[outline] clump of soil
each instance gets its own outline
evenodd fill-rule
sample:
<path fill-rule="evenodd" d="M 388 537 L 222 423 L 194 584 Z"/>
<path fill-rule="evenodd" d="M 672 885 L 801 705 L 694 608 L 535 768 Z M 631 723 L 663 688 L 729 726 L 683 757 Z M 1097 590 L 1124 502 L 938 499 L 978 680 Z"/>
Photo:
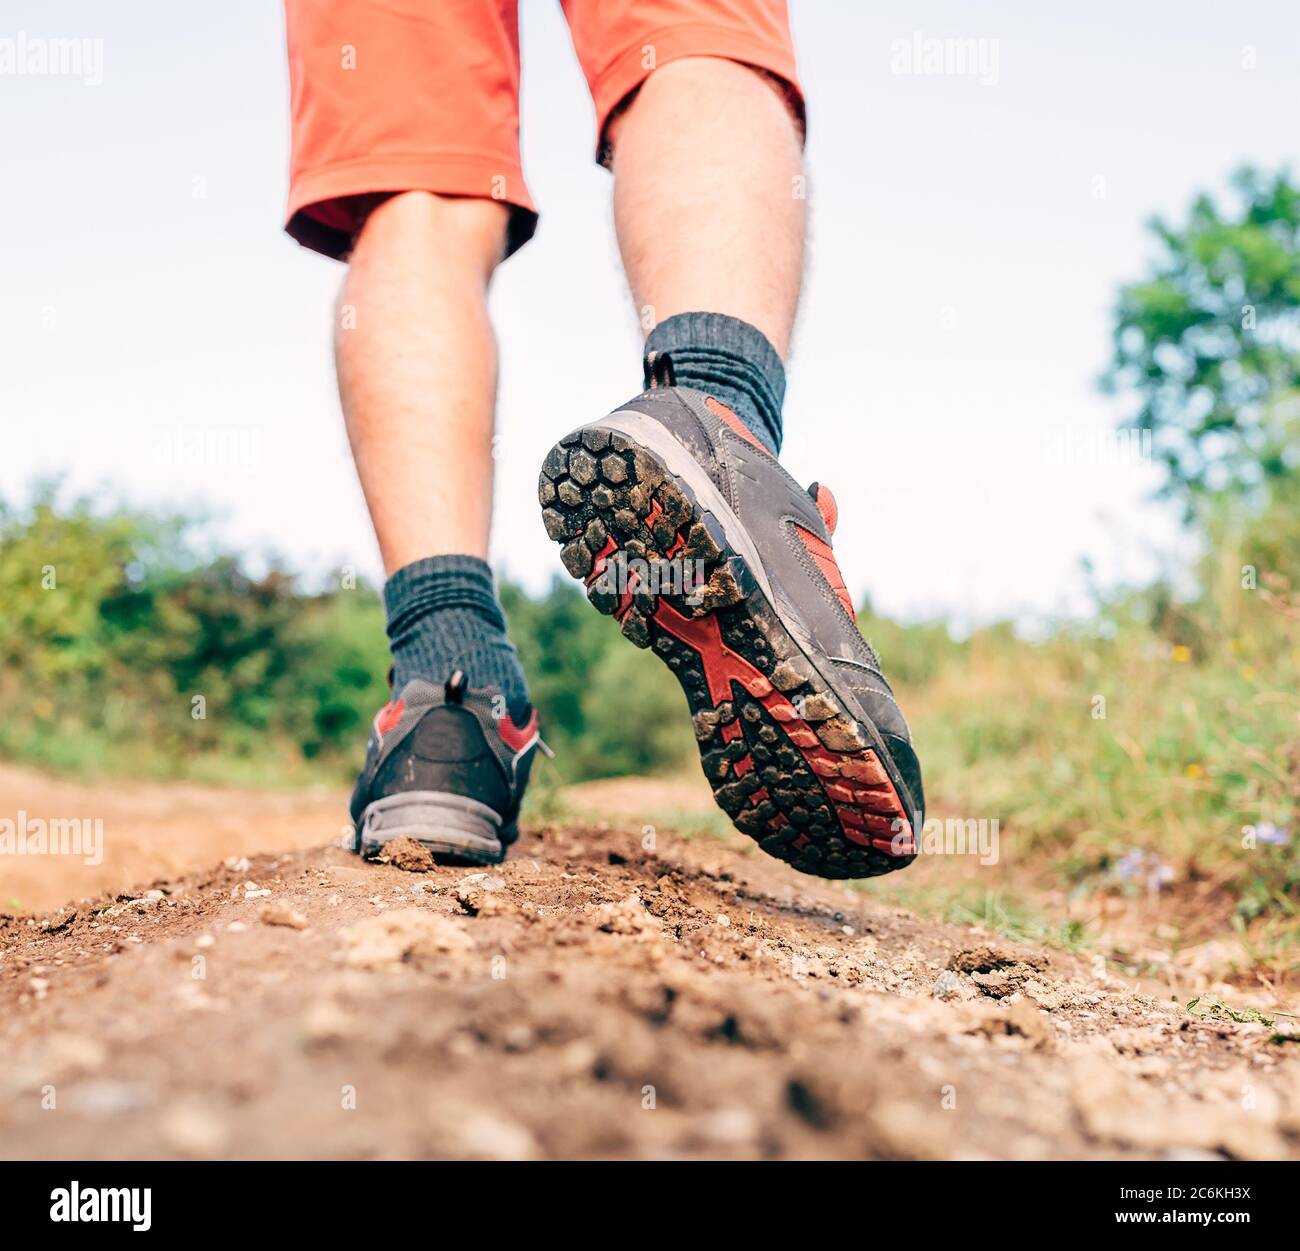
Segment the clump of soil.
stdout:
<path fill-rule="evenodd" d="M 400 837 L 392 840 L 385 844 L 375 859 L 378 863 L 390 864 L 399 869 L 409 872 L 429 872 L 437 867 L 430 850 L 417 841 L 408 837 Z"/>

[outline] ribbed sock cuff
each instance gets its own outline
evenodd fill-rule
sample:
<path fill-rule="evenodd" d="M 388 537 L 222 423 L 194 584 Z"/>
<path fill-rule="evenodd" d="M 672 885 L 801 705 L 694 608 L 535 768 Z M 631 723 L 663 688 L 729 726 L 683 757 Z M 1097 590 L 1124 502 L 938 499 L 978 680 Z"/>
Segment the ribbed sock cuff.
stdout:
<path fill-rule="evenodd" d="M 509 640 L 490 565 L 480 558 L 464 555 L 441 555 L 414 562 L 396 571 L 384 587 L 388 632 L 393 660 L 394 687 L 399 693 L 410 679 L 419 677 L 440 685 L 457 669 L 464 671 L 472 687 L 499 687 L 507 699 L 512 715 L 521 714 L 527 703 L 527 685 L 515 650 Z"/>
<path fill-rule="evenodd" d="M 761 442 L 775 454 L 780 450 L 783 430 L 782 411 L 786 385 L 785 369 L 780 357 L 767 337 L 753 325 L 725 314 L 709 312 L 691 312 L 674 315 L 656 326 L 646 340 L 645 351 L 670 354 L 677 382 L 707 392 L 732 409 Z"/>
<path fill-rule="evenodd" d="M 465 609 L 482 618 L 486 630 L 505 635 L 505 620 L 498 602 L 491 568 L 483 559 L 467 555 L 441 555 L 418 560 L 399 569 L 388 579 L 383 590 L 387 617 L 387 632 L 393 649 L 398 650 L 428 614 L 449 609 Z"/>

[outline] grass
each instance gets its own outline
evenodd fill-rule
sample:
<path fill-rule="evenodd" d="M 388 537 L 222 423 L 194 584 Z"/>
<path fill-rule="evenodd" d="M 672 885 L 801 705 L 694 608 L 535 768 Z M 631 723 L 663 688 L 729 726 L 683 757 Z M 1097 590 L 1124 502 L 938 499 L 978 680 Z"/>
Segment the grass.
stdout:
<path fill-rule="evenodd" d="M 1054 920 L 1038 908 L 1026 892 L 1004 888 L 987 888 L 967 884 L 955 887 L 933 885 L 902 887 L 892 894 L 893 901 L 922 915 L 934 916 L 948 924 L 975 926 L 1012 941 L 1032 945 L 1045 945 L 1076 954 L 1090 949 L 1094 943 L 1086 923 L 1078 919 Z"/>
<path fill-rule="evenodd" d="M 1278 540 L 1296 529 L 1293 519 L 1273 517 L 1242 527 L 1220 526 L 1200 571 L 1201 593 L 1183 602 L 1162 586 L 1112 602 L 1087 626 L 1066 626 L 1045 642 L 1027 643 L 1000 627 L 962 641 L 940 640 L 918 656 L 888 623 L 875 632 L 888 670 L 901 658 L 901 695 L 926 772 L 928 800 L 935 813 L 999 820 L 1004 867 L 1015 880 L 1045 884 L 1069 896 L 1127 896 L 1152 901 L 1198 901 L 1200 920 L 1240 939 L 1256 962 L 1285 977 L 1300 974 L 1300 863 L 1295 854 L 1300 797 L 1300 598 L 1289 579 L 1300 563 Z M 1011 934 L 1021 928 L 1018 905 L 988 894 L 950 905 L 952 913 Z"/>

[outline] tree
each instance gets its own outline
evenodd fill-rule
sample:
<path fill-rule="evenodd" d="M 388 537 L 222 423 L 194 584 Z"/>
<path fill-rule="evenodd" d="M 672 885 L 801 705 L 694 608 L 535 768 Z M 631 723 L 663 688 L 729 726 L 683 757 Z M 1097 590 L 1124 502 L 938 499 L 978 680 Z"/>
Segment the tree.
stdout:
<path fill-rule="evenodd" d="M 1231 178 L 1232 204 L 1226 210 L 1207 193 L 1197 196 L 1181 229 L 1155 218 L 1149 225 L 1163 247 L 1147 279 L 1122 288 L 1116 311 L 1113 359 L 1102 384 L 1109 392 L 1134 391 L 1140 403 L 1135 424 L 1150 434 L 1153 453 L 1168 471 L 1162 493 L 1182 500 L 1189 510 L 1206 494 L 1265 494 L 1272 479 L 1295 472 L 1300 460 L 1294 441 L 1296 398 L 1300 391 L 1300 190 L 1286 170 L 1272 174 L 1244 167 Z"/>

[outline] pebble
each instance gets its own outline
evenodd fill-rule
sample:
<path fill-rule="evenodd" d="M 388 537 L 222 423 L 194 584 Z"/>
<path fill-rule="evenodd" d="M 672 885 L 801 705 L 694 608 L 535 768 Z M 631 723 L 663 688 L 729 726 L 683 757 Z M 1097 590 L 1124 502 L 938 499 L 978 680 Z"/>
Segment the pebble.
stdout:
<path fill-rule="evenodd" d="M 81 1083 L 67 1090 L 67 1105 L 90 1116 L 113 1116 L 145 1106 L 152 1100 L 147 1088 L 139 1084 L 108 1080 L 95 1080 Z"/>
<path fill-rule="evenodd" d="M 43 1053 L 43 1063 L 50 1071 L 63 1077 L 73 1073 L 86 1073 L 101 1069 L 107 1058 L 107 1052 L 103 1044 L 92 1037 L 56 1031 L 47 1038 Z"/>
<path fill-rule="evenodd" d="M 488 1114 L 471 1114 L 459 1127 L 458 1134 L 463 1149 L 472 1157 L 500 1160 L 524 1160 L 532 1158 L 536 1153 L 536 1143 L 531 1133 L 522 1125 Z"/>
<path fill-rule="evenodd" d="M 410 955 L 440 958 L 473 950 L 473 942 L 458 922 L 432 913 L 426 909 L 409 908 L 364 918 L 339 934 L 343 941 L 341 955 L 345 963 L 354 967 L 374 967 L 404 963 Z"/>
<path fill-rule="evenodd" d="M 464 886 L 473 885 L 479 889 L 489 891 L 498 891 L 505 888 L 507 884 L 504 878 L 481 872 L 477 872 L 468 875 L 461 879 L 460 885 Z"/>
<path fill-rule="evenodd" d="M 512 1027 L 506 1034 L 504 1040 L 507 1050 L 514 1052 L 524 1052 L 533 1047 L 536 1041 L 536 1035 L 533 1029 L 525 1025 L 520 1024 Z"/>
<path fill-rule="evenodd" d="M 227 1141 L 228 1133 L 224 1122 L 210 1110 L 198 1104 L 182 1104 L 167 1114 L 163 1121 L 162 1132 L 165 1139 L 176 1150 L 191 1156 L 208 1156 L 218 1153 Z"/>
<path fill-rule="evenodd" d="M 356 1032 L 356 1021 L 335 1000 L 325 999 L 312 1004 L 303 1015 L 301 1026 L 304 1037 L 310 1042 L 321 1042 L 349 1037 Z"/>
<path fill-rule="evenodd" d="M 758 1122 L 753 1113 L 744 1107 L 723 1108 L 707 1114 L 699 1122 L 698 1131 L 707 1142 L 719 1145 L 740 1146 L 753 1140 L 758 1134 Z"/>
<path fill-rule="evenodd" d="M 281 902 L 264 906 L 260 914 L 260 919 L 264 924 L 302 930 L 308 928 L 308 922 L 306 916 L 285 903 Z"/>

